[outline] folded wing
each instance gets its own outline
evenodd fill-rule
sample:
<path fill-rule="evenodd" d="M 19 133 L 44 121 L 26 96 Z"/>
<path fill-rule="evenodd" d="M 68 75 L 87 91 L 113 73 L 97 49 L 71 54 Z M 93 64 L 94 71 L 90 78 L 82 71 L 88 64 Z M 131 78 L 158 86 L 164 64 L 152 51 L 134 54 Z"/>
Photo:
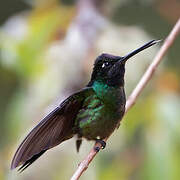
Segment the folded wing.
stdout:
<path fill-rule="evenodd" d="M 74 124 L 74 118 L 75 120 L 77 114 L 81 108 L 85 97 L 86 92 L 90 91 L 92 91 L 88 88 L 74 94 L 61 103 L 61 105 L 55 109 L 40 122 L 27 136 L 20 145 L 17 150 L 12 161 L 11 165 L 11 169 L 13 169 L 20 165 L 22 165 L 20 169 L 23 170 L 29 166 L 47 150 L 59 144 L 63 141 L 72 137 L 73 135 L 72 129 Z"/>

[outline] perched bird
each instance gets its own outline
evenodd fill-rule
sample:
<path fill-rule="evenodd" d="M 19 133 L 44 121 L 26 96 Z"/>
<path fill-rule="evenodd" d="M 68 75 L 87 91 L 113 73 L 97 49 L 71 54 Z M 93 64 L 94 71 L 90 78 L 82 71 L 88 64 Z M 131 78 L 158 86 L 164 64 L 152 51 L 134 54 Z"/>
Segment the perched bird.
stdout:
<path fill-rule="evenodd" d="M 97 57 L 95 61 L 93 70 L 90 81 L 85 88 L 73 94 L 66 99 L 37 125 L 32 130 L 22 142 L 16 152 L 12 161 L 11 170 L 21 165 L 19 170 L 23 171 L 49 149 L 71 138 L 75 135 L 77 135 L 76 145 L 78 152 L 83 138 L 100 142 L 104 148 L 106 144 L 103 139 L 109 136 L 115 129 L 120 122 L 125 112 L 126 96 L 125 98 L 124 84 L 125 64 L 128 59 L 141 51 L 155 44 L 160 41 L 152 40 L 134 51 L 123 57 L 110 55 L 111 54 L 103 54 Z M 95 150 L 100 150 L 96 148 Z"/>

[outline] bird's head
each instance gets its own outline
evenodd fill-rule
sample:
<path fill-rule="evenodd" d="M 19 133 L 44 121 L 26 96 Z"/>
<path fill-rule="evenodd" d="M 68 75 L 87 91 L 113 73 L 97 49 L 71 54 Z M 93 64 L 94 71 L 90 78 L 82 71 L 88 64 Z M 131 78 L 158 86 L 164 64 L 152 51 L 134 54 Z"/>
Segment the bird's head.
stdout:
<path fill-rule="evenodd" d="M 91 80 L 88 85 L 89 86 L 94 85 L 92 84 L 96 81 L 99 81 L 106 84 L 110 86 L 124 86 L 124 81 L 125 65 L 127 60 L 131 57 L 143 50 L 159 42 L 159 41 L 152 40 L 141 47 L 135 50 L 127 55 L 122 57 L 120 56 L 116 56 L 108 54 L 101 54 L 100 57 L 99 55 L 95 61 L 93 70 L 91 78 Z"/>

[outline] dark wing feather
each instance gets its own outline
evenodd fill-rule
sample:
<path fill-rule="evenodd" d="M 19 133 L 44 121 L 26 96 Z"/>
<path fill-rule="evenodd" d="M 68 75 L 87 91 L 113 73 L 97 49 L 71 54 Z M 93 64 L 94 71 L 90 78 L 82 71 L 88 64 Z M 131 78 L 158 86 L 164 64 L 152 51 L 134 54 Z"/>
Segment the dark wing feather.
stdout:
<path fill-rule="evenodd" d="M 61 103 L 61 105 L 55 109 L 40 122 L 27 136 L 20 145 L 17 150 L 12 161 L 11 165 L 11 169 L 13 169 L 20 165 L 22 165 L 23 169 L 30 165 L 47 150 L 59 144 L 63 141 L 73 136 L 72 131 L 73 126 L 74 124 L 74 120 L 81 107 L 85 97 L 85 94 L 93 90 L 90 88 L 86 88 L 81 91 L 74 94 Z"/>
<path fill-rule="evenodd" d="M 43 154 L 47 151 L 45 150 L 41 151 L 40 153 L 36 154 L 31 158 L 24 163 L 18 170 L 20 172 L 22 172 L 28 167 L 35 161 Z"/>

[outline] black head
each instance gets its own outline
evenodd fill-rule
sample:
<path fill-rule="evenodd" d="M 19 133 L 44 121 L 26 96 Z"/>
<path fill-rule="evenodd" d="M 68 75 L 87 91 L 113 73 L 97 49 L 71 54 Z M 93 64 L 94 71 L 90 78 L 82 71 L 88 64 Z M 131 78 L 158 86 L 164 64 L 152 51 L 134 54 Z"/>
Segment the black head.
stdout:
<path fill-rule="evenodd" d="M 124 62 L 120 63 L 117 64 L 119 64 L 118 66 L 117 73 L 116 72 L 112 73 L 112 68 L 113 70 L 117 62 L 120 62 L 120 58 L 121 59 L 123 58 L 119 56 L 115 56 L 108 54 L 101 54 L 100 57 L 99 55 L 95 61 L 93 71 L 89 85 L 92 85 L 94 81 L 101 81 L 110 85 L 111 81 L 115 81 L 114 76 L 116 74 L 119 74 L 119 77 L 115 80 L 120 81 L 121 77 L 124 77 L 125 68 L 125 64 Z"/>
<path fill-rule="evenodd" d="M 103 54 L 97 57 L 97 58 L 95 61 L 93 70 L 91 78 L 91 80 L 88 85 L 89 86 L 91 86 L 94 82 L 95 81 L 100 81 L 109 85 L 110 86 L 124 86 L 124 81 L 125 65 L 126 61 L 131 57 L 143 50 L 155 44 L 160 41 L 158 41 L 152 40 L 141 47 L 137 49 L 125 56 L 124 57 L 116 56 L 108 54 Z"/>

